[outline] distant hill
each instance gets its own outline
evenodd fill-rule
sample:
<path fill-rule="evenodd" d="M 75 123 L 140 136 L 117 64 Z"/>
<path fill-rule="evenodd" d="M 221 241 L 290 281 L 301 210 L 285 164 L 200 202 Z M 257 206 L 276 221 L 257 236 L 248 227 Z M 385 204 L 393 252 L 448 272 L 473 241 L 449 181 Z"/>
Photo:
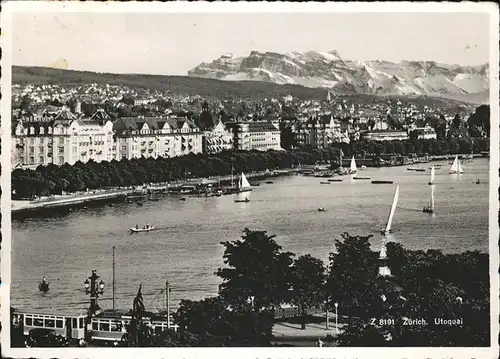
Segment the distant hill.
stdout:
<path fill-rule="evenodd" d="M 272 97 L 280 97 L 288 95 L 303 99 L 325 99 L 327 94 L 326 89 L 310 88 L 298 85 L 282 85 L 265 82 L 247 81 L 229 82 L 220 80 L 182 76 L 149 75 L 139 74 L 120 74 L 100 73 L 85 71 L 78 71 L 39 67 L 13 66 L 12 73 L 13 84 L 55 84 L 78 85 L 94 83 L 100 84 L 121 85 L 137 88 L 148 88 L 169 91 L 173 94 L 223 98 L 255 98 L 262 99 Z"/>
<path fill-rule="evenodd" d="M 206 78 L 183 76 L 149 75 L 139 74 L 120 74 L 100 73 L 85 71 L 78 71 L 38 67 L 13 66 L 12 73 L 13 84 L 25 85 L 30 84 L 50 84 L 81 85 L 94 83 L 99 84 L 121 85 L 133 88 L 146 88 L 167 91 L 173 94 L 192 96 L 199 95 L 203 97 L 225 99 L 231 98 L 236 99 L 253 98 L 251 99 L 278 98 L 289 95 L 304 100 L 325 100 L 327 95 L 327 90 L 323 88 L 312 88 L 299 85 L 282 85 L 268 82 L 256 81 L 228 81 Z M 418 96 L 414 95 L 404 96 L 379 96 L 364 94 L 347 94 L 342 97 L 358 98 L 360 102 L 368 102 L 385 98 L 407 98 L 417 102 L 426 103 L 459 103 L 458 99 L 447 99 L 429 96 Z"/>

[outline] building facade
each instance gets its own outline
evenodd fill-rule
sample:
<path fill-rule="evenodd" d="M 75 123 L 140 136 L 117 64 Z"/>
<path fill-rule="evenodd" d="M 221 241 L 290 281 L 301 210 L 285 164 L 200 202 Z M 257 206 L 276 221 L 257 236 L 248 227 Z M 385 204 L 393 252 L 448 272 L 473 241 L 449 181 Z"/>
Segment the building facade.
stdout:
<path fill-rule="evenodd" d="M 373 131 L 366 131 L 361 134 L 361 139 L 373 141 L 383 141 L 402 140 L 406 140 L 409 138 L 406 131 L 392 130 L 375 130 Z"/>
<path fill-rule="evenodd" d="M 340 121 L 334 119 L 333 115 L 325 115 L 321 116 L 314 116 L 303 122 L 297 126 L 295 134 L 296 142 L 298 146 L 310 146 L 314 148 L 321 148 L 328 147 L 331 143 L 340 142 L 349 142 L 349 138 L 347 129 L 342 129 Z"/>
<path fill-rule="evenodd" d="M 234 149 L 241 150 L 258 150 L 265 151 L 270 149 L 281 150 L 280 141 L 281 141 L 281 137 L 279 129 L 269 122 L 233 122 L 225 124 L 234 134 Z"/>
<path fill-rule="evenodd" d="M 44 115 L 25 118 L 18 121 L 13 128 L 12 149 L 12 163 L 13 167 L 25 166 L 32 167 L 51 164 L 62 165 L 66 163 L 71 165 L 79 161 L 84 162 L 91 160 L 98 162 L 113 159 L 113 148 L 112 123 L 108 116 L 103 118 L 103 123 L 96 114 L 90 118 L 78 118 L 64 107 L 57 115 L 53 116 Z"/>
<path fill-rule="evenodd" d="M 113 129 L 115 137 L 118 159 L 128 159 L 144 157 L 173 157 L 202 152 L 202 132 L 191 121 L 186 118 L 140 117 L 130 117 L 126 118 L 122 118 L 114 122 Z"/>
<path fill-rule="evenodd" d="M 222 121 L 220 121 L 211 129 L 203 132 L 203 153 L 212 154 L 218 153 L 222 151 L 232 150 L 234 145 L 234 136 L 233 132 L 226 128 L 226 127 Z"/>
<path fill-rule="evenodd" d="M 429 127 L 431 126 L 428 126 L 424 127 L 416 127 L 410 130 L 410 134 L 416 138 L 419 139 L 437 139 L 437 135 L 434 129 L 435 128 Z"/>

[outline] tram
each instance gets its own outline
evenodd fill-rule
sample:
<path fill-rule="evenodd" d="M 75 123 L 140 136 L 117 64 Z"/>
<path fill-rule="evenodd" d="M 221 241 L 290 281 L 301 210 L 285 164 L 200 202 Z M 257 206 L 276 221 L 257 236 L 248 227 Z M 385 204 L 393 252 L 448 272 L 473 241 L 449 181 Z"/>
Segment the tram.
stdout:
<path fill-rule="evenodd" d="M 121 341 L 125 341 L 127 337 L 127 327 L 132 320 L 132 316 L 129 311 L 119 310 L 106 310 L 91 318 L 91 324 L 90 337 L 94 342 Z M 150 327 L 156 334 L 166 330 L 169 326 L 167 318 L 151 312 L 144 312 L 141 316 L 141 321 Z M 178 326 L 171 323 L 170 329 L 177 331 Z"/>
<path fill-rule="evenodd" d="M 32 329 L 41 328 L 53 330 L 55 334 L 68 339 L 80 339 L 85 337 L 85 322 L 86 314 L 80 314 L 48 311 L 24 310 L 18 310 L 16 309 L 13 314 L 14 326 L 22 328 L 23 335 L 28 336 Z"/>
<path fill-rule="evenodd" d="M 94 342 L 99 343 L 121 341 L 125 341 L 127 337 L 127 329 L 132 319 L 131 311 L 119 310 L 105 310 L 92 317 L 86 332 L 87 313 L 79 314 L 47 311 L 25 310 L 21 310 L 15 309 L 13 315 L 13 325 L 18 328 L 22 328 L 22 332 L 24 336 L 29 336 L 31 330 L 38 328 L 48 329 L 52 330 L 55 334 L 71 340 L 90 339 Z M 144 312 L 141 316 L 141 321 L 147 325 L 157 334 L 168 329 L 177 331 L 178 326 L 172 324 L 169 326 L 167 318 L 151 312 Z"/>

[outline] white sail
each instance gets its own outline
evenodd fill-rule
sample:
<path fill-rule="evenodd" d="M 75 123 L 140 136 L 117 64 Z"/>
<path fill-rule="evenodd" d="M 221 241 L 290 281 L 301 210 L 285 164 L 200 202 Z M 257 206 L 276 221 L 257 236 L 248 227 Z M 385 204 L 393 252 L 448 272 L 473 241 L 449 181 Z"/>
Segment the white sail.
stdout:
<path fill-rule="evenodd" d="M 453 163 L 452 164 L 450 168 L 450 170 L 449 172 L 453 174 L 456 173 L 458 173 L 459 167 L 458 156 L 456 156 Z"/>
<path fill-rule="evenodd" d="M 464 171 L 460 161 L 458 161 L 458 173 L 464 173 Z"/>
<path fill-rule="evenodd" d="M 243 172 L 239 181 L 239 188 L 240 190 L 249 189 L 251 188 L 251 186 L 246 177 Z"/>
<path fill-rule="evenodd" d="M 430 183 L 432 184 L 434 183 L 435 175 L 435 169 L 434 164 L 431 169 L 430 179 Z"/>
<path fill-rule="evenodd" d="M 355 173 L 357 172 L 357 168 L 354 156 L 353 156 L 351 160 L 350 167 L 350 171 L 351 173 Z"/>
<path fill-rule="evenodd" d="M 385 230 L 386 233 L 390 232 L 391 227 L 397 204 L 399 196 L 399 185 L 397 185 L 390 213 L 388 219 L 387 224 Z"/>
<path fill-rule="evenodd" d="M 435 205 L 434 196 L 434 186 L 431 187 L 431 191 L 430 208 L 433 212 L 434 210 Z"/>

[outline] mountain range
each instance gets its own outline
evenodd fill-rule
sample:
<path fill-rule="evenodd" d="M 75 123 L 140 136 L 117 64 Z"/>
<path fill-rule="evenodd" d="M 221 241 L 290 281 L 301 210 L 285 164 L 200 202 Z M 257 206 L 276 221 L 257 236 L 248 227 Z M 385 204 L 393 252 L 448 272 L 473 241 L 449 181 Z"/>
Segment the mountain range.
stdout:
<path fill-rule="evenodd" d="M 323 52 L 314 51 L 284 53 L 252 51 L 248 57 L 235 57 L 231 54 L 225 54 L 210 63 L 202 63 L 188 72 L 188 76 L 234 81 L 262 81 L 280 84 L 295 84 L 313 88 L 327 88 L 333 93 L 339 95 L 352 95 L 356 94 L 402 96 L 410 95 L 425 96 L 434 96 L 485 104 L 489 98 L 489 69 L 488 64 L 472 66 L 442 64 L 431 61 L 403 61 L 396 63 L 385 61 L 353 61 L 342 58 L 337 51 Z"/>

